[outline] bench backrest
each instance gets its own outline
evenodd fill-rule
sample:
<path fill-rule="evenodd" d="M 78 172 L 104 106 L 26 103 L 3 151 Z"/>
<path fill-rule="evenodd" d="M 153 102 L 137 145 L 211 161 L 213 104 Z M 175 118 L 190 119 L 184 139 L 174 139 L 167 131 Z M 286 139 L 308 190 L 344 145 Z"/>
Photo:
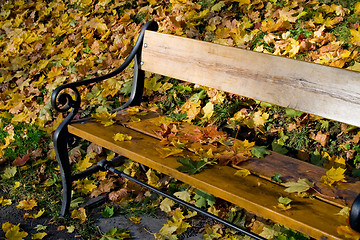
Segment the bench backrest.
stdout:
<path fill-rule="evenodd" d="M 356 72 L 267 54 L 259 53 L 237 48 L 231 47 L 150 31 L 146 31 L 142 53 L 143 70 L 155 73 L 239 95 L 316 115 L 360 127 L 360 73 Z"/>

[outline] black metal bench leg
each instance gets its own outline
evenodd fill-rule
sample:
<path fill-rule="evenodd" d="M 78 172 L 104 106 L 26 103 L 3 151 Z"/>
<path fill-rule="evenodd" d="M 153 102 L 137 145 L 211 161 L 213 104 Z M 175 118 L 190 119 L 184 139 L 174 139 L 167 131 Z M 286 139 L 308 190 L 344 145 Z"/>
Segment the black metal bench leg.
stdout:
<path fill-rule="evenodd" d="M 69 211 L 71 199 L 72 186 L 71 171 L 68 154 L 67 143 L 69 134 L 67 128 L 67 124 L 62 126 L 62 123 L 56 130 L 53 137 L 54 147 L 59 167 L 62 180 L 62 184 L 63 190 L 62 194 L 63 198 L 61 207 L 60 216 L 65 216 Z"/>
<path fill-rule="evenodd" d="M 351 228 L 358 232 L 360 232 L 360 194 L 359 194 L 354 201 L 351 208 L 349 219 L 349 221 Z"/>

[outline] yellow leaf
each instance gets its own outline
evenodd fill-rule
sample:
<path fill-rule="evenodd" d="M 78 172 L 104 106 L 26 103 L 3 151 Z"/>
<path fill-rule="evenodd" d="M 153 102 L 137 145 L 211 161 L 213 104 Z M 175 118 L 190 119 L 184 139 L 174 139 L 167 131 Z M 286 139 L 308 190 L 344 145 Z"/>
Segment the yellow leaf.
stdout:
<path fill-rule="evenodd" d="M 8 136 L 3 140 L 5 140 L 5 144 L 1 145 L 0 143 L 0 158 L 3 154 L 3 150 L 9 146 L 11 142 L 11 140 L 10 136 Z M 16 174 L 16 170 L 15 168 L 15 172 Z"/>
<path fill-rule="evenodd" d="M 74 209 L 71 213 L 71 218 L 75 219 L 79 219 L 80 221 L 80 223 L 84 223 L 87 218 L 86 212 L 84 208 L 80 208 L 78 209 Z"/>
<path fill-rule="evenodd" d="M 86 178 L 81 180 L 76 181 L 76 189 L 77 189 L 81 192 L 85 194 L 87 194 L 89 193 L 97 187 L 94 183 L 94 181 Z"/>
<path fill-rule="evenodd" d="M 191 198 L 191 193 L 190 195 L 189 191 L 185 190 L 183 191 L 174 193 L 174 197 L 175 196 L 180 199 L 186 202 L 190 202 Z"/>
<path fill-rule="evenodd" d="M 84 171 L 85 170 L 93 165 L 94 164 L 90 162 L 91 159 L 89 155 L 86 155 L 84 159 L 79 161 L 76 165 L 76 169 L 80 171 Z"/>
<path fill-rule="evenodd" d="M 354 7 L 354 13 L 358 16 L 360 16 L 360 2 L 357 2 Z"/>
<path fill-rule="evenodd" d="M 324 183 L 330 186 L 335 183 L 340 182 L 346 182 L 344 174 L 346 170 L 347 169 L 340 168 L 342 167 L 334 168 L 333 167 L 325 173 L 327 174 L 323 176 L 322 175 L 321 179 Z"/>
<path fill-rule="evenodd" d="M 236 171 L 234 175 L 242 177 L 245 177 L 251 174 L 251 172 L 247 169 L 243 169 Z"/>
<path fill-rule="evenodd" d="M 212 102 L 208 102 L 203 108 L 204 116 L 202 118 L 208 119 L 213 115 L 214 111 L 214 104 Z"/>
<path fill-rule="evenodd" d="M 155 148 L 155 150 L 159 152 L 161 157 L 164 158 L 174 155 L 176 155 L 184 151 L 182 150 L 184 149 L 180 149 L 173 147 L 163 147 L 161 148 Z"/>
<path fill-rule="evenodd" d="M 29 210 L 33 209 L 36 205 L 37 207 L 37 202 L 33 199 L 29 199 L 31 200 L 24 200 L 20 201 L 18 205 L 16 207 L 20 209 Z"/>
<path fill-rule="evenodd" d="M 104 125 L 105 127 L 108 126 L 109 126 L 115 123 L 115 121 L 113 120 L 116 116 L 116 112 L 112 114 L 111 114 L 107 112 L 100 112 L 102 113 L 98 113 L 92 114 L 92 117 L 97 121 Z"/>
<path fill-rule="evenodd" d="M 175 202 L 173 200 L 166 198 L 160 203 L 160 209 L 166 213 L 170 212 L 171 211 L 171 207 L 175 205 Z"/>
<path fill-rule="evenodd" d="M 13 188 L 16 189 L 19 187 L 21 186 L 19 185 L 21 185 L 19 181 L 16 181 Z"/>
<path fill-rule="evenodd" d="M 156 176 L 155 171 L 154 171 L 150 169 L 146 172 L 147 179 L 147 183 L 152 186 L 155 187 L 160 187 L 161 185 L 160 181 L 159 183 L 159 178 Z"/>
<path fill-rule="evenodd" d="M 355 64 L 354 65 L 347 68 L 346 69 L 354 71 L 356 71 L 360 72 L 360 62 L 355 62 Z"/>
<path fill-rule="evenodd" d="M 128 141 L 132 140 L 132 137 L 130 135 L 118 133 L 114 135 L 113 139 L 116 141 Z"/>
<path fill-rule="evenodd" d="M 43 239 L 46 235 L 47 237 L 47 233 L 43 232 L 39 232 L 35 234 L 34 234 L 32 238 L 33 239 Z"/>
<path fill-rule="evenodd" d="M 39 212 L 35 214 L 26 214 L 25 213 L 24 218 L 34 218 L 34 219 L 38 218 L 43 215 L 43 214 L 45 211 L 46 210 L 43 209 L 39 210 Z"/>
<path fill-rule="evenodd" d="M 13 204 L 12 203 L 11 199 L 3 199 L 3 197 L 0 197 L 0 202 L 1 206 L 5 206 Z"/>
<path fill-rule="evenodd" d="M 187 113 L 187 119 L 184 121 L 189 122 L 190 122 L 195 119 L 196 116 L 200 113 L 201 109 L 201 100 L 200 100 L 195 103 L 194 103 L 190 100 L 188 100 L 181 108 L 182 111 Z"/>
<path fill-rule="evenodd" d="M 350 42 L 354 44 L 355 45 L 360 46 L 360 30 L 358 31 L 354 29 L 350 29 L 350 32 L 352 36 L 350 39 Z"/>
<path fill-rule="evenodd" d="M 358 240 L 360 239 L 360 233 L 357 232 L 352 229 L 351 227 L 347 226 L 338 226 L 337 229 L 338 234 L 345 236 L 345 238 L 349 239 Z"/>
<path fill-rule="evenodd" d="M 131 221 L 137 224 L 140 223 L 141 223 L 141 218 L 140 217 L 132 216 L 128 219 Z"/>
<path fill-rule="evenodd" d="M 19 226 L 21 224 L 15 225 L 8 222 L 6 222 L 2 224 L 2 228 L 5 233 L 5 240 L 23 240 L 27 235 L 28 237 L 28 233 L 21 230 Z"/>
<path fill-rule="evenodd" d="M 256 111 L 258 112 L 254 113 L 253 118 L 254 123 L 256 127 L 264 126 L 264 125 L 266 121 L 269 117 L 269 114 L 265 113 L 260 112 L 262 111 Z"/>

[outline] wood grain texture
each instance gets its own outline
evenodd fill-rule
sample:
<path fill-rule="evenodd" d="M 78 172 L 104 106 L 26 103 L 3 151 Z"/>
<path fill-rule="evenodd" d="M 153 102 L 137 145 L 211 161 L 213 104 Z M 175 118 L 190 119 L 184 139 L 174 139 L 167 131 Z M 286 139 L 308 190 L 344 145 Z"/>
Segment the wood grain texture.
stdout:
<path fill-rule="evenodd" d="M 193 175 L 189 175 L 176 170 L 180 165 L 174 156 L 165 158 L 161 158 L 155 148 L 160 147 L 160 143 L 157 139 L 119 125 L 113 125 L 105 128 L 100 124 L 92 122 L 80 123 L 69 125 L 69 132 L 113 151 L 191 185 L 244 208 L 257 215 L 292 228 L 317 239 L 342 239 L 336 232 L 336 227 L 345 224 L 345 219 L 335 214 L 339 212 L 340 208 L 316 199 L 300 198 L 296 197 L 285 192 L 282 186 L 275 184 L 257 176 L 253 175 L 242 178 L 234 175 L 236 169 L 228 166 L 213 166 L 200 173 Z M 283 211 L 276 208 L 279 196 L 290 197 L 293 201 L 293 208 L 288 211 Z M 132 141 L 117 142 L 113 140 L 113 136 L 119 132 L 132 136 Z M 186 151 L 185 156 L 192 156 L 192 153 Z"/>
<path fill-rule="evenodd" d="M 149 31 L 146 31 L 144 42 L 148 45 L 142 51 L 143 70 L 217 89 L 281 106 L 290 108 L 360 127 L 360 73 L 317 64 L 294 60 L 283 57 L 249 51 L 186 38 Z"/>
<path fill-rule="evenodd" d="M 347 177 L 347 182 L 335 184 L 331 187 L 322 183 L 321 177 L 326 174 L 326 169 L 297 159 L 274 152 L 271 153 L 271 154 L 262 159 L 253 158 L 239 164 L 237 168 L 247 169 L 253 173 L 265 179 L 269 180 L 276 174 L 281 174 L 281 178 L 284 183 L 290 181 L 296 181 L 301 178 L 305 178 L 316 184 L 315 187 L 321 194 L 314 192 L 314 195 L 318 198 L 340 207 L 351 207 L 354 200 L 360 192 L 360 182 L 353 178 Z M 138 116 L 142 120 L 138 122 L 123 122 L 127 127 L 152 137 L 160 139 L 155 133 L 155 132 L 160 130 L 160 127 L 155 124 L 159 121 L 159 114 L 151 112 L 148 115 Z M 189 133 L 194 132 L 195 129 L 200 129 L 200 127 L 187 123 L 181 123 L 177 128 L 185 129 Z M 324 198 L 322 195 L 329 196 Z M 122 119 L 119 115 L 118 119 Z"/>

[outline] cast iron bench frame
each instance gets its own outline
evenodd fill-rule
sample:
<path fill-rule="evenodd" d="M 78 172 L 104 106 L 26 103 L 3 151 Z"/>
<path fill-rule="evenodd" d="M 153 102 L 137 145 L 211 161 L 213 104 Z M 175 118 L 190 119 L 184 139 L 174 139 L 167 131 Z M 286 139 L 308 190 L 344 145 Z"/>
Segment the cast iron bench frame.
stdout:
<path fill-rule="evenodd" d="M 236 229 L 242 233 L 257 239 L 265 239 L 257 235 L 241 228 L 216 216 L 205 211 L 151 186 L 115 169 L 113 165 L 121 159 L 121 156 L 117 157 L 110 161 L 101 161 L 96 165 L 82 172 L 72 176 L 68 153 L 68 142 L 70 135 L 68 129 L 69 124 L 75 122 L 87 122 L 90 118 L 73 121 L 73 119 L 80 109 L 80 95 L 77 87 L 83 86 L 99 82 L 112 77 L 120 73 L 134 60 L 134 66 L 133 85 L 129 100 L 123 105 L 111 112 L 118 112 L 130 106 L 140 105 L 144 86 L 144 71 L 140 68 L 143 64 L 141 56 L 143 47 L 148 47 L 143 41 L 146 30 L 157 31 L 158 27 L 156 22 L 150 21 L 144 25 L 140 33 L 137 41 L 133 49 L 126 60 L 119 68 L 112 72 L 103 76 L 90 79 L 78 82 L 66 84 L 58 87 L 52 94 L 51 99 L 52 106 L 59 112 L 66 112 L 70 111 L 65 119 L 56 130 L 53 137 L 54 147 L 60 170 L 63 188 L 63 194 L 62 205 L 60 215 L 63 216 L 69 213 L 71 199 L 72 181 L 78 180 L 94 173 L 100 170 L 103 171 L 108 170 L 137 183 L 155 192 L 171 199 L 176 202 L 188 207 L 206 216 L 214 219 L 229 227 Z M 360 194 L 353 203 L 350 215 L 350 224 L 352 228 L 358 231 L 360 230 Z M 65 92 L 65 89 L 69 89 L 73 92 L 73 96 Z"/>

